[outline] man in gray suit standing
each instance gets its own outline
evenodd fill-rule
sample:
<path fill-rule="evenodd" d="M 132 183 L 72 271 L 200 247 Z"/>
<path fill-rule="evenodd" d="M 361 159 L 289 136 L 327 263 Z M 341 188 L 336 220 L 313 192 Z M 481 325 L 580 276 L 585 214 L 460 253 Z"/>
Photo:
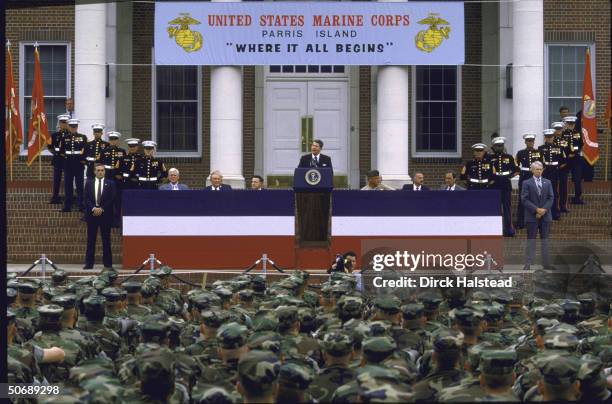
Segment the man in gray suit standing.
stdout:
<path fill-rule="evenodd" d="M 525 216 L 525 222 L 527 226 L 527 247 L 526 249 L 527 259 L 523 270 L 529 270 L 535 256 L 536 242 L 536 234 L 540 231 L 542 263 L 545 269 L 551 269 L 549 260 L 548 249 L 548 241 L 550 226 L 552 219 L 551 209 L 553 204 L 554 198 L 553 190 L 551 181 L 542 177 L 543 170 L 543 166 L 541 162 L 535 160 L 530 167 L 533 177 L 523 182 L 521 193 L 521 202 L 524 208 Z"/>
<path fill-rule="evenodd" d="M 179 183 L 179 178 L 180 174 L 178 169 L 174 168 L 170 168 L 168 171 L 168 176 L 169 182 L 160 186 L 158 190 L 165 190 L 169 191 L 178 190 L 189 190 L 189 187 L 185 184 Z"/>

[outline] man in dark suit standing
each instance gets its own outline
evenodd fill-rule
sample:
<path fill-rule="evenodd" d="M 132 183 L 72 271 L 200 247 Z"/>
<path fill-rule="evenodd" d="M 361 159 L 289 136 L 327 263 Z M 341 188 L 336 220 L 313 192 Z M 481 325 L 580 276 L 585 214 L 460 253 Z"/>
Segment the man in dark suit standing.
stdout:
<path fill-rule="evenodd" d="M 407 191 L 428 191 L 430 190 L 427 186 L 423 185 L 424 180 L 424 176 L 423 173 L 419 172 L 415 172 L 414 176 L 413 177 L 413 184 L 405 184 L 402 188 L 402 190 Z"/>
<path fill-rule="evenodd" d="M 208 191 L 227 191 L 232 190 L 232 186 L 228 185 L 222 183 L 223 177 L 220 171 L 216 170 L 211 173 L 210 177 L 211 185 L 206 187 L 205 190 Z"/>
<path fill-rule="evenodd" d="M 534 161 L 530 167 L 533 177 L 523 182 L 521 192 L 521 202 L 524 208 L 525 220 L 527 227 L 527 236 L 526 263 L 523 270 L 529 270 L 535 256 L 536 242 L 536 234 L 540 231 L 542 263 L 545 269 L 550 269 L 548 250 L 548 239 L 552 217 L 551 210 L 553 206 L 554 198 L 554 193 L 551 181 L 541 176 L 544 170 L 542 162 Z"/>
<path fill-rule="evenodd" d="M 103 253 L 103 264 L 105 268 L 112 268 L 112 256 L 110 235 L 113 218 L 113 208 L 116 195 L 116 188 L 115 184 L 112 180 L 105 178 L 105 168 L 103 163 L 96 163 L 94 167 L 94 179 L 88 179 L 85 185 L 85 217 L 87 224 L 87 246 L 84 269 L 93 269 L 95 254 L 95 248 L 98 230 L 100 230 L 102 239 Z"/>
<path fill-rule="evenodd" d="M 324 144 L 322 140 L 317 139 L 312 142 L 311 147 L 311 153 L 309 156 L 308 154 L 301 156 L 300 161 L 298 167 L 302 168 L 313 167 L 325 167 L 332 168 L 332 162 L 330 157 L 321 153 Z"/>

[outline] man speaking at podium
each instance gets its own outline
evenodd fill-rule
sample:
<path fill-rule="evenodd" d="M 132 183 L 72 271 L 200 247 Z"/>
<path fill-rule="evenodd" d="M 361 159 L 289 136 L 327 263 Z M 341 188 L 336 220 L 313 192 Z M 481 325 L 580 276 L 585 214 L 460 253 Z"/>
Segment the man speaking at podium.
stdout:
<path fill-rule="evenodd" d="M 298 167 L 302 168 L 313 167 L 325 167 L 332 168 L 332 162 L 330 157 L 326 155 L 320 153 L 324 145 L 323 141 L 317 139 L 312 142 L 311 147 L 311 153 L 309 156 L 308 154 L 301 156 L 300 161 Z"/>

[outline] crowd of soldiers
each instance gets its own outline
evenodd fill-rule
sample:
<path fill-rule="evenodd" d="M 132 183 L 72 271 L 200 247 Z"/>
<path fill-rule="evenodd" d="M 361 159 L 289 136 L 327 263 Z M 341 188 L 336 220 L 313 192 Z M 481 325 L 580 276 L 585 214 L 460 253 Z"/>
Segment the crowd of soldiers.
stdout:
<path fill-rule="evenodd" d="M 571 171 L 574 188 L 573 204 L 584 204 L 582 197 L 582 157 L 583 139 L 576 127 L 576 116 L 563 116 L 563 122 L 552 122 L 552 128 L 543 131 L 544 143 L 535 149 L 536 133 L 527 133 L 523 135 L 526 148 L 517 152 L 516 159 L 504 149 L 505 137 L 493 137 L 491 151 L 487 154 L 485 144 L 479 143 L 472 145 L 473 159 L 466 162 L 461 172 L 461 179 L 465 180 L 468 189 L 500 189 L 503 220 L 503 235 L 510 238 L 516 234 L 512 217 L 511 198 L 512 192 L 511 179 L 518 175 L 519 179 L 518 188 L 520 193 L 522 183 L 533 176 L 529 168 L 534 161 L 540 161 L 544 167 L 543 177 L 551 181 L 554 194 L 554 202 L 551 211 L 553 220 L 560 220 L 562 213 L 568 213 L 568 178 Z M 516 227 L 520 229 L 525 227 L 524 218 L 524 211 L 519 198 L 517 213 Z"/>
<path fill-rule="evenodd" d="M 335 271 L 322 283 L 316 283 L 308 272 L 293 271 L 273 283 L 263 275 L 243 274 L 181 293 L 169 283 L 180 278 L 164 265 L 139 282 L 133 276 L 123 279 L 115 271 L 104 271 L 97 275 L 70 280 L 62 269 L 54 272 L 50 281 L 10 278 L 8 285 L 8 357 L 9 383 L 45 383 L 62 386 L 62 397 L 41 397 L 40 402 L 166 403 L 309 402 L 539 401 L 571 400 L 585 402 L 610 401 L 608 376 L 612 367 L 610 296 L 592 292 L 561 299 L 546 299 L 524 294 L 517 288 L 479 290 L 455 288 L 418 290 L 402 299 L 390 293 L 368 294 L 355 291 L 355 276 Z"/>
<path fill-rule="evenodd" d="M 104 124 L 92 124 L 94 140 L 88 141 L 87 136 L 78 132 L 79 120 L 66 115 L 59 115 L 58 120 L 58 130 L 51 135 L 51 143 L 47 146 L 52 154 L 53 176 L 53 192 L 50 204 L 60 204 L 59 192 L 62 175 L 64 176 L 64 199 L 62 212 L 71 212 L 74 202 L 80 211 L 84 210 L 83 189 L 85 175 L 89 180 L 94 178 L 94 164 L 99 163 L 104 164 L 106 178 L 114 181 L 117 185 L 117 195 L 114 206 L 114 220 L 113 227 L 119 227 L 121 215 L 121 190 L 126 189 L 156 189 L 161 179 L 167 177 L 168 173 L 164 163 L 155 157 L 154 153 L 157 145 L 154 141 L 147 140 L 142 142 L 143 154 L 139 152 L 140 139 L 134 138 L 126 139 L 128 151 L 118 146 L 121 133 L 114 131 L 107 132 L 108 142 L 102 139 L 104 128 Z M 76 186 L 76 201 L 73 200 L 73 193 Z"/>

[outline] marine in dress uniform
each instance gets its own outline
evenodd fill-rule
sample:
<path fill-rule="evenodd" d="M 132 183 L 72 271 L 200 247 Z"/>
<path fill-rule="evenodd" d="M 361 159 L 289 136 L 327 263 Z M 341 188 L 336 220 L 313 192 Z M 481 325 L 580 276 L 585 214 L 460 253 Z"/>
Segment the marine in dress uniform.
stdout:
<path fill-rule="evenodd" d="M 486 145 L 482 143 L 478 143 L 473 145 L 472 144 L 473 155 L 473 159 L 465 163 L 465 164 L 461 171 L 461 179 L 466 181 L 467 189 L 470 190 L 478 190 L 487 189 L 493 185 L 495 173 L 493 165 L 486 155 Z"/>
<path fill-rule="evenodd" d="M 92 124 L 92 127 L 94 138 L 92 141 L 88 142 L 85 151 L 85 157 L 87 170 L 86 171 L 86 178 L 91 179 L 95 177 L 93 170 L 95 163 L 100 161 L 101 155 L 104 151 L 110 144 L 102 139 L 102 136 L 104 128 L 104 125 L 100 123 Z"/>
<path fill-rule="evenodd" d="M 122 189 L 137 189 L 139 186 L 138 180 L 135 175 L 132 169 L 138 159 L 143 158 L 142 154 L 138 153 L 138 147 L 140 143 L 140 140 L 136 138 L 125 139 L 128 146 L 127 154 L 122 157 L 119 161 L 119 173 L 121 177 L 119 184 Z"/>
<path fill-rule="evenodd" d="M 60 144 L 60 154 L 66 155 L 65 166 L 64 191 L 65 198 L 63 212 L 70 212 L 72 207 L 73 199 L 73 189 L 76 185 L 77 201 L 78 210 L 83 210 L 83 194 L 84 178 L 85 150 L 87 143 L 87 138 L 84 134 L 78 133 L 78 129 L 79 119 L 72 118 L 68 121 L 69 133 L 64 135 Z"/>
<path fill-rule="evenodd" d="M 106 175 L 105 173 L 106 179 L 118 182 L 122 180 L 119 168 L 121 159 L 128 154 L 126 151 L 118 146 L 118 141 L 121 136 L 120 132 L 112 131 L 107 133 L 110 144 L 101 155 L 100 162 L 105 165 Z M 113 214 L 113 220 L 112 227 L 119 227 L 121 216 L 121 187 L 116 187 L 117 194 L 114 201 Z"/>
<path fill-rule="evenodd" d="M 575 127 L 577 118 L 574 116 L 567 116 L 563 119 L 566 125 L 566 128 L 563 135 L 569 144 L 569 153 L 567 156 L 568 165 L 572 175 L 572 180 L 574 184 L 574 197 L 571 202 L 574 204 L 584 204 L 582 197 L 582 157 L 583 139 L 581 134 Z"/>
<path fill-rule="evenodd" d="M 520 170 L 518 188 L 519 192 L 519 196 L 517 214 L 517 228 L 522 229 L 525 227 L 524 216 L 524 210 L 520 198 L 521 189 L 523 182 L 532 177 L 530 169 L 531 164 L 535 161 L 542 161 L 541 152 L 537 149 L 534 146 L 536 135 L 535 133 L 527 133 L 522 136 L 525 142 L 526 148 L 518 151 L 516 158 L 519 170 Z"/>
<path fill-rule="evenodd" d="M 568 191 L 569 165 L 567 164 L 561 169 L 559 169 L 559 180 L 558 187 L 560 212 L 565 213 L 570 212 L 567 208 Z M 555 130 L 553 141 L 553 144 L 562 148 L 567 156 L 569 156 L 571 139 L 568 139 L 567 135 L 572 135 L 568 132 L 563 133 L 565 126 L 563 122 L 553 122 L 550 127 Z"/>
<path fill-rule="evenodd" d="M 492 142 L 492 148 L 493 152 L 489 155 L 489 159 L 495 170 L 495 181 L 492 188 L 501 190 L 501 200 L 503 220 L 503 235 L 509 237 L 513 237 L 515 233 L 512 222 L 511 203 L 512 190 L 511 179 L 519 173 L 519 169 L 513 156 L 504 151 L 505 137 L 495 137 Z"/>
<path fill-rule="evenodd" d="M 62 175 L 65 164 L 65 155 L 60 154 L 60 144 L 64 135 L 68 133 L 68 125 L 69 115 L 58 115 L 58 130 L 51 135 L 51 143 L 47 146 L 52 155 L 51 163 L 53 167 L 53 187 L 52 196 L 49 203 L 52 204 L 57 204 L 61 203 L 59 196 L 59 192 Z"/>
<path fill-rule="evenodd" d="M 167 177 L 167 170 L 163 162 L 154 157 L 154 153 L 156 145 L 154 141 L 147 140 L 142 142 L 144 150 L 144 156 L 135 162 L 134 167 L 134 173 L 139 182 L 141 189 L 158 189 L 158 186 L 161 179 Z"/>
<path fill-rule="evenodd" d="M 559 170 L 565 166 L 566 162 L 566 156 L 562 147 L 553 144 L 554 129 L 545 129 L 544 134 L 545 143 L 538 148 L 542 156 L 542 160 L 544 167 L 543 177 L 550 180 L 552 184 L 554 196 L 554 200 L 551 213 L 554 221 L 560 219 L 559 197 L 558 188 Z"/>

